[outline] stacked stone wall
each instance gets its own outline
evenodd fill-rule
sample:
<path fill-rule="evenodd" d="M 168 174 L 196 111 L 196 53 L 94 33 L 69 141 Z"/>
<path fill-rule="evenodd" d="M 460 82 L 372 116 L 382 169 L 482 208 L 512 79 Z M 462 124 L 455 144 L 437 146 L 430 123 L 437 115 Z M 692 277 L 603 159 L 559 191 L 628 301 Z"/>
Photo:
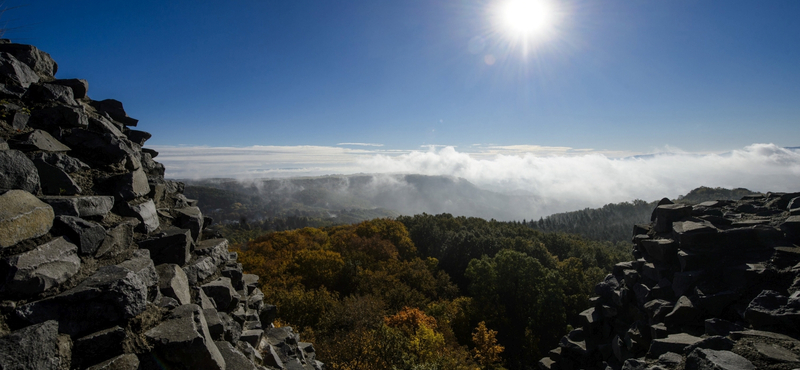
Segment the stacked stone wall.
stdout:
<path fill-rule="evenodd" d="M 711 201 L 695 205 L 673 204 L 667 199 L 662 200 L 652 214 L 650 224 L 633 226 L 633 252 L 637 260 L 617 264 L 613 272 L 595 287 L 596 297 L 591 299 L 592 307 L 582 313 L 580 326 L 562 338 L 558 346 L 539 362 L 540 369 L 622 369 L 629 370 L 690 369 L 800 369 L 800 233 L 800 193 L 768 193 L 763 195 L 748 196 L 738 201 Z"/>
<path fill-rule="evenodd" d="M 55 78 L 58 67 L 50 55 L 33 46 L 0 41 L 0 368 L 5 369 L 323 369 L 310 343 L 303 343 L 290 327 L 274 328 L 275 307 L 264 302 L 257 275 L 244 274 L 236 254 L 228 251 L 228 241 L 205 230 L 213 221 L 202 214 L 195 201 L 183 196 L 183 183 L 166 180 L 155 150 L 143 148 L 151 134 L 135 129 L 139 122 L 127 114 L 119 100 L 91 100 L 86 80 Z"/>

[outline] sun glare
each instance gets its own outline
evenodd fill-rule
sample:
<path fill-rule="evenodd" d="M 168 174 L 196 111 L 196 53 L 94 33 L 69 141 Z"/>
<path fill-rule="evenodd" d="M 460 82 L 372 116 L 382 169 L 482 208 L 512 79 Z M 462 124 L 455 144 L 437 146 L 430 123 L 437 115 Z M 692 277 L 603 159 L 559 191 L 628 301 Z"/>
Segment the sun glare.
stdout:
<path fill-rule="evenodd" d="M 541 35 L 553 23 L 553 11 L 549 4 L 544 0 L 510 0 L 502 7 L 502 21 L 505 27 L 513 36 L 526 38 Z"/>

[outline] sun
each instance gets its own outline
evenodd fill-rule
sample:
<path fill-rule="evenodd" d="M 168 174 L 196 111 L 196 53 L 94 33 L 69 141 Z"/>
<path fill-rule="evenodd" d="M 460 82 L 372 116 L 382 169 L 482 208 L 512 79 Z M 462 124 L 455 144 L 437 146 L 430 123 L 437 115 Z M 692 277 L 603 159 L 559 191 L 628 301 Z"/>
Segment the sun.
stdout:
<path fill-rule="evenodd" d="M 505 29 L 513 36 L 527 38 L 531 37 L 542 36 L 554 22 L 554 12 L 552 6 L 545 0 L 509 0 L 501 7 L 501 21 Z"/>

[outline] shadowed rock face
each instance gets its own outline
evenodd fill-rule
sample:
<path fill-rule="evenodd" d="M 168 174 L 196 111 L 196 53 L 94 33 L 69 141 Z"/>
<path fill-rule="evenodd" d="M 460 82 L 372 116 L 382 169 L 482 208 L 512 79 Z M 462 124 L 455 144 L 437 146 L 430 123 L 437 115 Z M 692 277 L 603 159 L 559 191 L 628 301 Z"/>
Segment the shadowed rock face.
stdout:
<path fill-rule="evenodd" d="M 139 121 L 127 115 L 121 102 L 111 99 L 95 101 L 87 97 L 87 81 L 55 79 L 57 66 L 50 56 L 34 47 L 0 41 L 0 155 L 0 297 L 4 324 L 9 328 L 0 337 L 0 369 L 263 369 L 264 355 L 276 344 L 284 350 L 280 361 L 305 370 L 322 369 L 308 348 L 301 349 L 291 328 L 281 328 L 291 340 L 269 344 L 260 340 L 273 329 L 275 306 L 265 304 L 255 276 L 245 275 L 225 239 L 206 238 L 203 228 L 211 223 L 183 193 L 184 184 L 164 179 L 164 166 L 152 160 L 158 153 L 141 147 L 151 134 L 129 129 Z"/>
<path fill-rule="evenodd" d="M 633 252 L 637 260 L 618 264 L 611 275 L 596 286 L 597 297 L 591 299 L 592 307 L 581 314 L 583 321 L 581 341 L 570 340 L 568 334 L 560 345 L 559 354 L 542 359 L 538 367 L 545 369 L 559 369 L 563 365 L 591 369 L 634 369 L 679 368 L 682 363 L 688 369 L 783 369 L 800 354 L 800 300 L 800 231 L 794 210 L 800 193 L 768 193 L 764 195 L 747 196 L 739 201 L 714 201 L 692 206 L 662 203 L 654 210 L 651 224 L 633 226 Z M 660 361 L 664 355 L 672 360 Z"/>

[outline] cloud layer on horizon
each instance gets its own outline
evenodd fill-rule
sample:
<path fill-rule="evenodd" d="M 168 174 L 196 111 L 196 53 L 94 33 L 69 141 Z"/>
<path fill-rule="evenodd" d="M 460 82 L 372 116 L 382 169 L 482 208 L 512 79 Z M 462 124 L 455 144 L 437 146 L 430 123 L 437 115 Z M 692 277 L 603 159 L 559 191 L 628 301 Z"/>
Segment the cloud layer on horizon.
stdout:
<path fill-rule="evenodd" d="M 546 203 L 553 202 L 556 209 L 569 210 L 637 199 L 652 200 L 684 194 L 699 186 L 735 188 L 742 187 L 757 191 L 800 191 L 800 151 L 784 148 L 771 144 L 754 144 L 744 148 L 721 154 L 689 153 L 671 149 L 658 154 L 618 157 L 620 152 L 603 152 L 562 147 L 518 146 L 482 146 L 460 151 L 453 147 L 435 148 L 415 151 L 317 146 L 258 146 L 242 148 L 224 147 L 153 147 L 161 154 L 155 159 L 165 164 L 169 178 L 201 178 L 222 177 L 245 178 L 316 176 L 331 174 L 388 173 L 443 175 L 463 178 L 484 189 L 529 194 Z"/>

